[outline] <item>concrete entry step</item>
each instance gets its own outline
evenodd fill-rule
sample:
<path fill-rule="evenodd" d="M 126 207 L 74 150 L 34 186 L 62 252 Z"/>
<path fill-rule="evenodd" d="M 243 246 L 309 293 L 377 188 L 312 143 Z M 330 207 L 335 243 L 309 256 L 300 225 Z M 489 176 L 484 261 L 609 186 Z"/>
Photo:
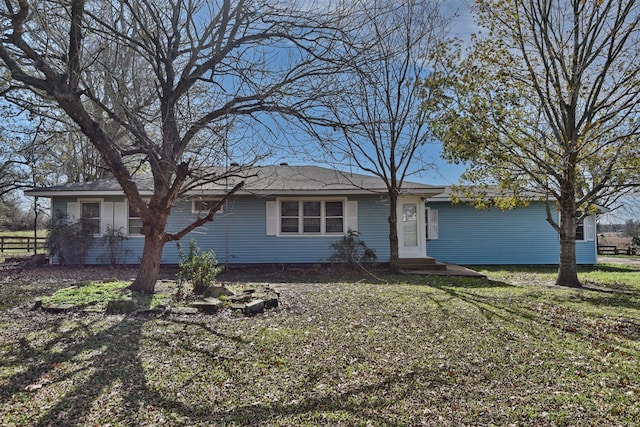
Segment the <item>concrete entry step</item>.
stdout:
<path fill-rule="evenodd" d="M 439 271 L 443 271 L 447 268 L 446 264 L 438 262 L 432 257 L 426 257 L 422 258 L 399 258 L 399 266 L 401 270 Z"/>

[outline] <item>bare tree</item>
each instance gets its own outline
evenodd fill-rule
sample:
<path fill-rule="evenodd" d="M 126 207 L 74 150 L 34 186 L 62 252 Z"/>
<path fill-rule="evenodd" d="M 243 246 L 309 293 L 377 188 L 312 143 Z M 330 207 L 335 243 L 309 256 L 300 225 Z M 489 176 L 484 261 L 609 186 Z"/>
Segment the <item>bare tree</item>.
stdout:
<path fill-rule="evenodd" d="M 157 0 L 72 0 L 68 2 L 52 1 L 6 0 L 1 10 L 3 35 L 0 44 L 0 57 L 12 78 L 63 110 L 99 152 L 105 165 L 118 180 L 130 204 L 141 217 L 145 241 L 140 269 L 131 289 L 149 293 L 154 292 L 162 250 L 166 242 L 180 239 L 190 231 L 212 219 L 217 207 L 176 233 L 166 232 L 167 219 L 173 202 L 197 186 L 242 173 L 233 169 L 225 173 L 207 168 L 225 155 L 228 127 L 252 124 L 266 114 L 277 114 L 304 119 L 306 108 L 315 95 L 307 83 L 333 70 L 329 59 L 335 51 L 337 25 L 330 10 L 311 12 L 288 2 L 271 2 L 264 0 L 177 0 L 169 2 Z M 136 182 L 130 165 L 136 162 L 143 162 L 153 176 L 153 197 L 145 203 Z M 233 195 L 243 185 L 240 180 L 224 199 Z"/>
<path fill-rule="evenodd" d="M 453 78 L 455 85 L 454 96 L 436 125 L 450 159 L 472 162 L 463 178 L 476 185 L 496 186 L 509 196 L 502 199 L 502 207 L 511 207 L 525 201 L 521 196 L 528 191 L 548 198 L 547 220 L 560 236 L 560 249 L 557 285 L 581 286 L 577 276 L 575 240 L 577 223 L 594 212 L 595 203 L 614 203 L 630 186 L 637 185 L 639 172 L 640 100 L 640 4 L 633 0 L 584 1 L 580 0 L 477 0 L 476 5 L 480 23 L 487 28 L 489 37 L 477 41 Z"/>
<path fill-rule="evenodd" d="M 14 153 L 16 142 L 12 137 L 6 125 L 14 118 L 15 113 L 9 104 L 3 103 L 0 106 L 0 139 L 0 200 L 6 195 L 17 189 L 24 187 L 28 178 L 21 166 L 21 160 Z M 5 91 L 0 91 L 1 95 Z"/>
<path fill-rule="evenodd" d="M 399 268 L 397 221 L 397 202 L 406 178 L 433 166 L 424 159 L 425 144 L 431 141 L 427 110 L 420 108 L 425 99 L 440 91 L 435 75 L 439 59 L 446 45 L 448 22 L 440 13 L 440 1 L 426 1 L 411 0 L 400 2 L 374 1 L 360 2 L 361 12 L 353 18 L 357 29 L 349 33 L 349 45 L 352 53 L 347 59 L 347 71 L 335 77 L 332 82 L 339 96 L 326 98 L 326 107 L 330 113 L 328 121 L 340 133 L 329 142 L 326 135 L 320 135 L 322 146 L 332 164 L 353 165 L 380 178 L 385 182 L 389 200 L 390 254 L 390 268 L 396 272 Z"/>

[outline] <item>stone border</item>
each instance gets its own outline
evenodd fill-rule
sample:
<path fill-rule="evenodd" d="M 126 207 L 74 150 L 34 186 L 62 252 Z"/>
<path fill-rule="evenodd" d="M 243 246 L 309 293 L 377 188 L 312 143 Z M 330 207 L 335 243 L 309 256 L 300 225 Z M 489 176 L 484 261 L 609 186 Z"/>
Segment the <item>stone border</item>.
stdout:
<path fill-rule="evenodd" d="M 96 313 L 102 312 L 108 314 L 162 315 L 173 314 L 179 315 L 208 314 L 216 314 L 227 308 L 248 316 L 256 315 L 270 309 L 278 309 L 280 292 L 268 285 L 249 285 L 237 294 L 225 286 L 214 286 L 210 288 L 203 298 L 191 302 L 185 306 L 170 307 L 161 305 L 147 309 L 139 309 L 134 298 L 109 301 L 105 310 L 98 310 L 89 308 L 81 311 Z M 55 304 L 44 306 L 40 298 L 34 301 L 32 310 L 40 310 L 51 313 L 66 313 L 79 310 L 77 306 L 70 304 Z"/>

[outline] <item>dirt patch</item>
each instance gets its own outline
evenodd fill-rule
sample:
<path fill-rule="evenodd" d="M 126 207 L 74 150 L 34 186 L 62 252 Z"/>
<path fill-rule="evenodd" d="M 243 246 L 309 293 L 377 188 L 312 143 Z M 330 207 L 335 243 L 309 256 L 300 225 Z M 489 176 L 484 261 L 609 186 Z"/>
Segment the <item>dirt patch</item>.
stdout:
<path fill-rule="evenodd" d="M 368 272 L 360 268 L 354 267 L 339 267 L 332 265 L 315 264 L 311 265 L 270 265 L 232 266 L 222 271 L 217 277 L 217 282 L 293 283 L 315 283 L 339 281 L 351 282 L 366 279 L 376 281 L 378 275 L 389 278 L 387 268 L 378 266 L 370 268 Z M 40 281 L 44 280 L 68 283 L 75 283 L 84 281 L 113 280 L 125 281 L 134 280 L 138 271 L 138 266 L 134 265 L 99 266 L 58 266 L 46 264 L 37 265 L 32 262 L 30 257 L 13 258 L 8 262 L 0 263 L 0 282 L 18 280 L 29 282 Z M 174 280 L 178 271 L 177 266 L 165 266 L 160 269 L 159 280 Z"/>

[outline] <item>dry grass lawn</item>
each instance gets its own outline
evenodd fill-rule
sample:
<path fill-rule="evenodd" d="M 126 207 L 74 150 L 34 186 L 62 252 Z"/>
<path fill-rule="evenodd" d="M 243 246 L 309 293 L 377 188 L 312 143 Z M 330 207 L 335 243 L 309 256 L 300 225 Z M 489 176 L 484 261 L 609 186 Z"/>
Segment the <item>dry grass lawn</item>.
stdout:
<path fill-rule="evenodd" d="M 246 318 L 226 310 L 218 315 L 164 316 L 118 315 L 84 312 L 53 314 L 30 310 L 32 298 L 75 283 L 102 278 L 129 280 L 132 270 L 42 268 L 31 271 L 5 271 L 0 283 L 0 421 L 2 426 L 119 425 L 335 426 L 550 425 L 639 425 L 640 417 L 640 271 L 633 267 L 604 266 L 583 272 L 591 290 L 559 289 L 549 285 L 550 271 L 543 269 L 487 269 L 490 280 L 443 277 L 384 276 L 385 284 L 357 273 L 336 271 L 257 271 L 227 275 L 224 280 L 240 283 L 266 281 L 281 289 L 281 307 L 261 315 Z"/>

